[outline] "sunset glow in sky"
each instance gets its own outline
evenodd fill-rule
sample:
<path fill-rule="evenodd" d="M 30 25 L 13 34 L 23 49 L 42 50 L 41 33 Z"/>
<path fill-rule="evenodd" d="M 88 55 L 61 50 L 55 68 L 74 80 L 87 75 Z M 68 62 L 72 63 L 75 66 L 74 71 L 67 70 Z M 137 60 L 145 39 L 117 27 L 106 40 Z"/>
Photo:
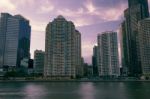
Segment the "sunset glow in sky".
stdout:
<path fill-rule="evenodd" d="M 127 0 L 0 0 L 0 13 L 3 12 L 7 12 L 13 15 L 17 14 L 21 14 L 22 15 L 26 18 L 30 20 L 30 25 L 32 26 L 31 39 L 31 46 L 30 50 L 32 58 L 33 58 L 34 49 L 45 50 L 45 31 L 46 25 L 56 17 L 59 15 L 63 15 L 67 20 L 74 22 L 75 25 L 77 29 L 81 32 L 82 38 L 82 55 L 84 58 L 86 62 L 91 63 L 91 59 L 93 47 L 96 43 L 97 39 L 97 34 L 102 32 L 105 31 L 109 31 L 114 30 L 112 31 L 117 31 L 121 22 L 123 19 L 123 12 L 127 7 Z M 150 4 L 150 0 L 149 1 L 149 6 Z"/>

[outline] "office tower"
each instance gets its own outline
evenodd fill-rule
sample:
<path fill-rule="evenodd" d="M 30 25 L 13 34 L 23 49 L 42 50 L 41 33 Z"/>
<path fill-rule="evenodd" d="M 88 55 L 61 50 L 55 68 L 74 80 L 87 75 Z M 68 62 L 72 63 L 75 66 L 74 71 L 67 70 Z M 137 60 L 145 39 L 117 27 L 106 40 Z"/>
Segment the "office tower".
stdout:
<path fill-rule="evenodd" d="M 94 46 L 93 51 L 92 61 L 93 69 L 93 76 L 98 76 L 98 64 L 97 66 L 98 62 L 98 47 L 96 46 Z"/>
<path fill-rule="evenodd" d="M 11 18 L 11 15 L 7 13 L 1 13 L 0 20 L 0 68 L 1 70 L 0 71 L 4 70 L 3 69 L 4 59 L 5 45 L 6 37 L 7 25 L 7 21 L 10 16 Z"/>
<path fill-rule="evenodd" d="M 41 50 L 35 50 L 34 55 L 34 70 L 36 74 L 43 75 L 44 73 L 44 62 L 45 52 Z"/>
<path fill-rule="evenodd" d="M 128 68 L 129 64 L 128 65 L 128 60 L 127 60 L 129 56 L 129 53 L 127 52 L 129 52 L 127 48 L 128 48 L 128 44 L 127 46 L 128 43 L 127 36 L 126 32 L 127 34 L 126 30 L 125 21 L 123 21 L 120 26 L 119 34 L 120 44 L 121 54 L 121 58 L 122 72 L 122 76 L 128 76 L 128 70 L 129 72 Z"/>
<path fill-rule="evenodd" d="M 0 67 L 19 67 L 22 59 L 25 58 L 29 58 L 30 56 L 30 36 L 31 28 L 29 24 L 29 20 L 25 19 L 23 16 L 19 15 L 17 15 L 13 16 L 7 13 L 1 13 L 0 24 L 0 42 L 0 65 L 1 65 Z"/>
<path fill-rule="evenodd" d="M 114 32 L 110 31 L 111 32 L 104 32 L 98 35 L 98 68 L 99 76 L 110 76 L 114 77 L 119 76 L 120 73 L 118 72 L 120 72 L 119 67 L 118 49 L 117 34 L 118 33 Z"/>
<path fill-rule="evenodd" d="M 142 15 L 138 17 L 142 17 L 140 18 L 144 19 L 142 18 L 149 17 L 148 6 L 148 0 L 128 0 L 128 4 L 129 8 L 132 8 L 129 10 L 134 10 L 138 11 L 134 13 L 138 13 L 137 12 Z"/>
<path fill-rule="evenodd" d="M 142 72 L 145 76 L 148 75 L 150 76 L 150 18 L 146 18 L 146 19 L 139 21 L 138 28 L 139 26 L 138 31 L 139 29 L 139 35 L 140 49 L 141 58 L 142 68 Z"/>
<path fill-rule="evenodd" d="M 63 16 L 60 15 L 51 22 L 47 25 L 46 30 L 46 37 L 45 54 L 45 59 L 44 74 L 45 76 L 56 77 L 63 77 L 72 78 L 76 77 L 77 73 L 77 66 L 78 68 L 80 63 L 81 57 L 81 52 L 80 37 L 80 33 L 77 31 L 76 30 L 74 25 L 71 21 L 67 21 Z M 79 59 L 76 59 L 77 58 Z"/>
<path fill-rule="evenodd" d="M 127 54 L 130 56 L 126 57 L 128 68 L 128 75 L 131 76 L 140 76 L 140 75 L 142 72 L 141 65 L 140 52 L 139 41 L 138 24 L 139 21 L 148 17 L 149 17 L 148 5 L 148 1 L 146 0 L 128 0 L 128 2 L 129 8 L 126 9 L 124 13 L 125 19 L 126 35 L 127 33 L 126 37 L 127 39 L 126 46 L 127 44 L 127 50 L 125 51 L 129 51 L 124 53 L 129 53 Z"/>

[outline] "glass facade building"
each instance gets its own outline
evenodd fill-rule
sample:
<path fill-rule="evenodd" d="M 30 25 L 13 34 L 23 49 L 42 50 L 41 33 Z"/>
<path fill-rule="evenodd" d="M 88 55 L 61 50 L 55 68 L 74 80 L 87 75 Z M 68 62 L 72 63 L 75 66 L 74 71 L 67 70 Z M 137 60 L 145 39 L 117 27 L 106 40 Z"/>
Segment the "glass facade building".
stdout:
<path fill-rule="evenodd" d="M 19 15 L 17 15 L 13 16 L 7 13 L 3 13 L 1 14 L 0 23 L 0 39 L 1 37 L 0 46 L 0 67 L 6 67 L 4 66 L 11 67 L 19 67 L 20 65 L 21 60 L 24 58 L 30 58 L 30 38 L 31 28 L 29 24 L 29 20 L 25 19 L 23 16 Z"/>
<path fill-rule="evenodd" d="M 148 1 L 146 0 L 128 0 L 128 5 L 130 7 L 126 9 L 124 13 L 125 19 L 124 27 L 122 28 L 125 28 L 126 33 L 125 37 L 122 38 L 126 38 L 126 42 L 122 42 L 125 44 L 122 44 L 126 47 L 125 49 L 127 50 L 124 50 L 124 55 L 126 55 L 125 59 L 126 65 L 126 66 L 128 69 L 128 75 L 131 76 L 138 76 L 142 74 L 141 62 L 140 49 L 139 40 L 138 23 L 139 21 L 149 17 L 148 5 Z M 125 54 L 126 53 L 128 54 Z"/>

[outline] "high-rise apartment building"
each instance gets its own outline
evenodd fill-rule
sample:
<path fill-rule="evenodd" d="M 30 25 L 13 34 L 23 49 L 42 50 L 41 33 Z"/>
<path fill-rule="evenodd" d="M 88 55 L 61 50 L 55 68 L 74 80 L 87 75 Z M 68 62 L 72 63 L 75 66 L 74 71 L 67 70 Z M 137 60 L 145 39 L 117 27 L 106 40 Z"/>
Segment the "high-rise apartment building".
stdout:
<path fill-rule="evenodd" d="M 45 52 L 41 50 L 35 50 L 34 53 L 34 73 L 41 75 L 45 74 L 44 73 L 44 62 Z"/>
<path fill-rule="evenodd" d="M 142 67 L 142 73 L 145 75 L 150 75 L 150 18 L 146 18 L 146 19 L 139 21 L 138 28 L 139 26 L 138 31 L 139 29 L 139 34 L 140 48 L 141 59 Z"/>
<path fill-rule="evenodd" d="M 81 61 L 81 37 L 80 33 L 76 30 L 74 25 L 71 21 L 67 21 L 64 17 L 60 15 L 47 25 L 46 30 L 46 36 L 45 53 L 45 59 L 44 74 L 45 76 L 56 77 L 76 77 L 76 76 L 78 73 L 78 67 L 80 67 Z"/>
<path fill-rule="evenodd" d="M 124 25 L 125 23 L 126 33 L 126 42 L 124 42 L 126 46 L 126 51 L 123 52 L 126 53 L 127 53 L 128 57 L 125 57 L 127 67 L 126 65 L 127 68 L 128 66 L 128 75 L 131 76 L 138 76 L 142 73 L 141 64 L 140 50 L 139 41 L 138 23 L 139 21 L 144 19 L 148 17 L 149 17 L 148 5 L 148 1 L 146 0 L 128 0 L 128 2 L 129 8 L 126 9 L 124 13 L 125 17 L 125 21 Z"/>
<path fill-rule="evenodd" d="M 23 16 L 19 15 L 17 15 L 13 16 L 7 13 L 1 13 L 0 22 L 0 66 L 1 68 L 6 66 L 9 67 L 16 67 L 20 66 L 20 63 L 23 58 L 29 58 L 30 56 L 30 36 L 31 28 L 29 24 L 29 20 L 25 19 Z"/>
<path fill-rule="evenodd" d="M 81 33 L 77 30 L 75 30 L 75 38 L 74 36 L 75 42 L 75 46 L 74 44 L 75 48 L 75 57 L 76 63 L 75 61 L 76 65 L 76 76 L 78 77 L 82 77 L 83 75 L 83 69 L 81 55 Z"/>
<path fill-rule="evenodd" d="M 119 64 L 118 49 L 117 34 L 118 33 L 110 31 L 108 32 L 104 32 L 98 35 L 98 40 L 97 38 L 98 44 L 98 68 L 99 76 L 118 76 L 120 75 Z"/>

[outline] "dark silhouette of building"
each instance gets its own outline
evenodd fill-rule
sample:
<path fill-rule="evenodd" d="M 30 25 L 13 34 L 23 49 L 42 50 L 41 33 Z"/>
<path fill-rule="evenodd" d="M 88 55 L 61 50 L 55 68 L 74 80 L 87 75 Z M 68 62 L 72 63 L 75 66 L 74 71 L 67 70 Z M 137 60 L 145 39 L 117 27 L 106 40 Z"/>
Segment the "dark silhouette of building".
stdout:
<path fill-rule="evenodd" d="M 34 60 L 33 59 L 29 59 L 28 64 L 29 64 L 28 67 L 29 69 L 33 69 Z"/>
<path fill-rule="evenodd" d="M 93 69 L 93 76 L 98 76 L 98 47 L 96 46 L 94 46 L 93 51 L 92 61 Z"/>
<path fill-rule="evenodd" d="M 93 67 L 89 65 L 86 63 L 84 63 L 84 77 L 92 77 L 93 75 Z"/>
<path fill-rule="evenodd" d="M 148 1 L 146 0 L 128 0 L 128 2 L 129 8 L 126 9 L 124 13 L 125 18 L 125 22 L 123 26 L 123 28 L 125 28 L 126 35 L 123 35 L 127 37 L 122 37 L 126 39 L 126 42 L 122 42 L 124 43 L 123 45 L 125 46 L 124 55 L 126 55 L 125 59 L 124 59 L 126 63 L 126 66 L 128 71 L 128 75 L 131 76 L 140 76 L 138 75 L 142 74 L 141 63 L 140 50 L 139 41 L 138 24 L 139 21 L 149 17 L 148 5 Z"/>

